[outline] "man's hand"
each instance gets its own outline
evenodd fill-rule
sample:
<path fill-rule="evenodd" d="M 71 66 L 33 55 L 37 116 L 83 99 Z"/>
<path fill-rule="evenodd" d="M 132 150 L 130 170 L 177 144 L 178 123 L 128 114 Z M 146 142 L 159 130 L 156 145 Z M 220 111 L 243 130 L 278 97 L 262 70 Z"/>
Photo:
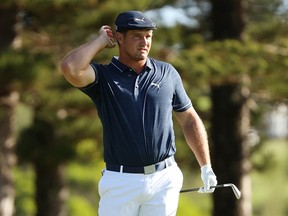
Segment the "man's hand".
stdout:
<path fill-rule="evenodd" d="M 216 176 L 213 171 L 211 165 L 205 165 L 201 167 L 201 178 L 204 184 L 204 187 L 201 187 L 198 192 L 201 193 L 213 193 L 215 189 L 216 188 L 210 188 L 211 186 L 215 186 L 217 185 L 217 181 Z"/>
<path fill-rule="evenodd" d="M 114 48 L 116 44 L 115 43 L 113 33 L 110 26 L 104 25 L 106 26 L 102 26 L 99 31 L 99 37 L 102 37 L 104 39 L 105 47 L 110 48 Z"/>

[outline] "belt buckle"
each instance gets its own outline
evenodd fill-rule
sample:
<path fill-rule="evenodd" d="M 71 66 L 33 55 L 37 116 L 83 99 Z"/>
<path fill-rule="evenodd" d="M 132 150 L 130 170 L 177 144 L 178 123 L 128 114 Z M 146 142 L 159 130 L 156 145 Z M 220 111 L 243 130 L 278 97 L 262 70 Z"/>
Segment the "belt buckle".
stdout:
<path fill-rule="evenodd" d="M 144 174 L 146 175 L 151 174 L 155 172 L 156 172 L 156 166 L 154 165 L 150 165 L 148 166 L 144 166 Z"/>

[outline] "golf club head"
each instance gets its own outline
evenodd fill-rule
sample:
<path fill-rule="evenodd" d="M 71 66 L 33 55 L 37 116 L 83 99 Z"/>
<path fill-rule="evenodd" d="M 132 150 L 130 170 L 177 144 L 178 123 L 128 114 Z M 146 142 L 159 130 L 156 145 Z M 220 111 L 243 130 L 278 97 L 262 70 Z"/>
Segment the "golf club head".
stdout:
<path fill-rule="evenodd" d="M 228 186 L 231 187 L 236 198 L 239 199 L 241 198 L 241 193 L 237 187 L 233 184 L 224 184 L 224 186 Z"/>

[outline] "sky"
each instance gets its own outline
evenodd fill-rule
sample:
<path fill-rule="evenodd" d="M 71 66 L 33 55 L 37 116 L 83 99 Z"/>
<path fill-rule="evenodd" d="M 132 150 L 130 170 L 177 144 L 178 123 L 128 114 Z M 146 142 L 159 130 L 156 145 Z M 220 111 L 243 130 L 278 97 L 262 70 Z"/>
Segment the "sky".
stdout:
<path fill-rule="evenodd" d="M 197 20 L 190 17 L 194 17 L 199 16 L 201 12 L 199 8 L 195 7 L 190 7 L 187 12 L 189 13 L 189 17 L 185 14 L 185 10 L 179 7 L 175 7 L 167 5 L 158 10 L 154 10 L 146 11 L 145 14 L 153 20 L 155 21 L 158 26 L 163 26 L 172 27 L 176 25 L 177 23 L 187 25 L 193 27 L 197 26 L 198 24 Z M 282 5 L 279 9 L 279 14 L 280 14 L 284 15 L 287 19 L 288 7 L 288 0 L 283 0 L 283 4 Z"/>
<path fill-rule="evenodd" d="M 175 26 L 177 23 L 186 25 L 190 26 L 194 26 L 198 24 L 196 20 L 191 19 L 190 17 L 186 16 L 184 9 L 180 8 L 176 8 L 168 5 L 156 11 L 154 10 L 146 11 L 145 14 L 153 20 L 158 26 L 162 26 L 163 25 L 169 27 Z M 189 12 L 190 15 L 195 16 L 199 15 L 200 11 L 200 10 L 195 7 L 196 8 L 192 8 Z"/>

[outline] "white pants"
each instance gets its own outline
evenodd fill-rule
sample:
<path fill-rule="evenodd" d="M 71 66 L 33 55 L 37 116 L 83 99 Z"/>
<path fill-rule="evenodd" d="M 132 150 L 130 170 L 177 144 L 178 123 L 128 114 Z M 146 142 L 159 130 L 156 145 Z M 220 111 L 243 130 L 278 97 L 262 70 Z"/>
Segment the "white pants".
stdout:
<path fill-rule="evenodd" d="M 108 171 L 106 170 L 99 183 L 99 192 L 100 196 L 99 211 L 98 210 L 99 216 L 175 216 L 177 210 L 179 197 L 179 193 L 182 187 L 183 179 L 182 173 L 176 163 L 175 164 L 163 170 L 148 175 L 140 174 L 132 174 Z"/>

